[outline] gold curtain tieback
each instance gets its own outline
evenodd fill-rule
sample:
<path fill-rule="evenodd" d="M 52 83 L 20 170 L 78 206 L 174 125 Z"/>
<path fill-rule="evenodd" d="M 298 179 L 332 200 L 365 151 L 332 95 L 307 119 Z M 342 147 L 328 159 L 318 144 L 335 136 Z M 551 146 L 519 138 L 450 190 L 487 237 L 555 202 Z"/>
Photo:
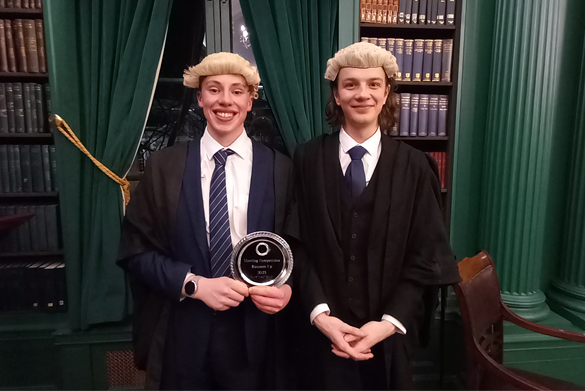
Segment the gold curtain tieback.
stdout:
<path fill-rule="evenodd" d="M 121 186 L 123 194 L 124 205 L 128 204 L 130 200 L 130 182 L 125 178 L 121 178 L 119 177 L 104 165 L 91 155 L 91 154 L 81 142 L 66 122 L 58 114 L 52 114 L 49 119 L 49 121 L 55 124 L 56 128 L 76 146 L 80 150 L 103 172 L 109 177 Z"/>

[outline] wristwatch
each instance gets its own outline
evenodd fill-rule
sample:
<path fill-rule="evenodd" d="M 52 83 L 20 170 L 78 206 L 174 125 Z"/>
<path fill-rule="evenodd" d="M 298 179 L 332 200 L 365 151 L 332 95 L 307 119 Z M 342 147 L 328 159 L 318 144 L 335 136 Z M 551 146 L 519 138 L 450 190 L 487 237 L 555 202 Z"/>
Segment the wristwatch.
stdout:
<path fill-rule="evenodd" d="M 200 276 L 195 276 L 192 280 L 188 281 L 185 285 L 185 292 L 188 296 L 192 297 L 197 291 L 198 287 L 198 280 L 202 277 Z"/>

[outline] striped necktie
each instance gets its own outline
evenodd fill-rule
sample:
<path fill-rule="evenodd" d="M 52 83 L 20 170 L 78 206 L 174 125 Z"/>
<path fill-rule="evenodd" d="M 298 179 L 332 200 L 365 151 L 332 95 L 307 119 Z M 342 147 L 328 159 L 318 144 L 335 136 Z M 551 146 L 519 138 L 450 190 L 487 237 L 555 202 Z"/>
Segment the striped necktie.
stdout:
<path fill-rule="evenodd" d="M 229 149 L 221 150 L 214 154 L 215 166 L 210 182 L 209 205 L 210 252 L 211 260 L 211 270 L 213 278 L 225 276 L 229 276 L 231 272 L 230 267 L 230 259 L 232 251 L 232 243 L 230 229 L 227 198 L 226 188 L 225 165 L 228 156 L 235 152 Z"/>

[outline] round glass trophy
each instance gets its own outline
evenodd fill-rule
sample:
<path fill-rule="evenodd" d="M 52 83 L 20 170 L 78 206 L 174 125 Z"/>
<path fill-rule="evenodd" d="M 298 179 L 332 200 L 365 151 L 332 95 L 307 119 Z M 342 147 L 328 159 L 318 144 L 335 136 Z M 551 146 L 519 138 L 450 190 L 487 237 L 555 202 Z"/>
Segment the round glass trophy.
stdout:
<path fill-rule="evenodd" d="M 231 268 L 234 279 L 239 280 L 249 285 L 258 286 L 273 286 L 278 287 L 284 284 L 291 275 L 293 266 L 293 256 L 289 245 L 283 238 L 271 232 L 263 231 L 259 231 L 247 235 L 238 242 L 234 248 L 231 258 Z"/>

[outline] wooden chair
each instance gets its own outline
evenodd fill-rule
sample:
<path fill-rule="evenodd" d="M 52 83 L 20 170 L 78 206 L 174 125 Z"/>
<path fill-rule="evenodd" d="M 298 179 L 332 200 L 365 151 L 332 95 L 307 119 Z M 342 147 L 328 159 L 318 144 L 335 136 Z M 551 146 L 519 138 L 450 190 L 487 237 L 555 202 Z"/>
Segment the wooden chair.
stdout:
<path fill-rule="evenodd" d="M 574 341 L 585 343 L 585 334 L 572 332 L 541 325 L 527 320 L 511 312 L 501 299 L 499 283 L 494 263 L 487 252 L 483 251 L 473 257 L 464 259 L 458 264 L 462 281 L 454 286 L 460 306 L 466 347 L 467 390 L 501 390 L 505 389 L 540 390 L 572 390 L 583 389 L 582 387 L 552 378 L 503 366 L 503 319 L 524 328 L 542 334 Z"/>

